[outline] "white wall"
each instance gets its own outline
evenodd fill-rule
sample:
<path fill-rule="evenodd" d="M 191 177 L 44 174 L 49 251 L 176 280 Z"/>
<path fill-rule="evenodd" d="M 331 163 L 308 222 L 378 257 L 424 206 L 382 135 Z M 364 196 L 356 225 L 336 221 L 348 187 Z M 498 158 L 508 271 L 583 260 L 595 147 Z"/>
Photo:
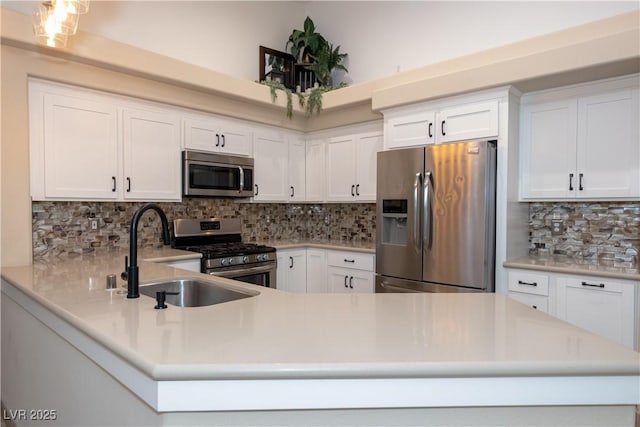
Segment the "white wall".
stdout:
<path fill-rule="evenodd" d="M 638 9 L 640 2 L 594 1 L 585 2 L 571 1 L 507 1 L 499 2 L 477 1 L 380 1 L 308 1 L 258 2 L 185 1 L 92 1 L 89 14 L 81 16 L 79 29 L 252 81 L 258 79 L 258 45 L 283 50 L 292 28 L 301 28 L 306 14 L 312 17 L 318 30 L 343 51 L 348 53 L 349 82 L 358 83 L 434 63 Z M 39 2 L 2 2 L 2 6 L 30 13 Z"/>
<path fill-rule="evenodd" d="M 333 42 L 341 46 L 341 50 L 350 54 L 347 65 L 350 80 L 357 83 L 384 77 L 396 72 L 412 69 L 544 34 L 638 9 L 640 2 L 619 2 L 609 1 L 577 2 L 544 1 L 540 2 L 520 1 L 490 2 L 486 1 L 350 2 L 312 2 L 307 2 L 307 13 L 313 18 L 317 28 Z"/>

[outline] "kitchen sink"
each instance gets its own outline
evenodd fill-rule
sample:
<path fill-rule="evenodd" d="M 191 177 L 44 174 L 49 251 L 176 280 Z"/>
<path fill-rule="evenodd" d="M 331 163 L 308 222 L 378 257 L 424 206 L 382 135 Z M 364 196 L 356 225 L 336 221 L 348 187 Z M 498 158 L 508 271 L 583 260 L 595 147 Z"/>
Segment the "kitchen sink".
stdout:
<path fill-rule="evenodd" d="M 154 298 L 156 298 L 156 292 L 166 291 L 166 303 L 181 307 L 196 307 L 207 306 L 256 296 L 260 292 L 246 290 L 232 289 L 228 287 L 219 285 L 209 281 L 192 278 L 175 278 L 175 279 L 156 281 L 139 285 L 139 292 L 144 295 Z M 168 293 L 179 293 L 176 295 L 171 295 Z"/>

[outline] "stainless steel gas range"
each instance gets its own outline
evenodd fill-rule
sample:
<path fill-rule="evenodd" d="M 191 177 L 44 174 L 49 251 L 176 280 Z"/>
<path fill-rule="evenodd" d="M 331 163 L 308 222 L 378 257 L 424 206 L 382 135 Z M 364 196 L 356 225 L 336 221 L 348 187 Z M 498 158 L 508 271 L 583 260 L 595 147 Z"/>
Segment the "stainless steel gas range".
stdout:
<path fill-rule="evenodd" d="M 268 246 L 250 243 L 243 243 L 241 236 L 241 220 L 236 218 L 228 219 L 210 218 L 206 219 L 174 219 L 174 237 L 172 243 L 173 248 L 202 253 L 201 268 L 202 273 L 228 278 L 265 287 L 276 288 L 276 249 Z"/>

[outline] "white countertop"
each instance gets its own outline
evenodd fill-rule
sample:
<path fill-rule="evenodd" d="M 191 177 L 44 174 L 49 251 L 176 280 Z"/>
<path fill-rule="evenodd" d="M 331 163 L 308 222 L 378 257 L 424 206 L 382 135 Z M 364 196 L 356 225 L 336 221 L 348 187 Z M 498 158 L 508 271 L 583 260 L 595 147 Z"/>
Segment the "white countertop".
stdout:
<path fill-rule="evenodd" d="M 556 256 L 529 256 L 520 258 L 507 260 L 502 265 L 507 268 L 514 268 L 534 270 L 579 275 L 587 275 L 601 277 L 606 277 L 627 280 L 640 280 L 640 273 L 639 266 L 633 266 L 599 263 L 571 258 Z"/>
<path fill-rule="evenodd" d="M 335 380 L 379 379 L 524 377 L 627 376 L 640 383 L 640 354 L 502 296 L 494 294 L 295 294 L 259 287 L 259 296 L 207 307 L 154 309 L 155 299 L 144 296 L 129 301 L 123 292 L 106 291 L 105 276 L 110 273 L 119 274 L 124 264 L 122 255 L 100 256 L 56 262 L 40 262 L 30 266 L 2 268 L 2 277 L 15 288 L 3 286 L 3 292 L 10 296 L 23 293 L 156 381 L 257 380 L 265 379 L 280 380 L 313 379 Z M 145 261 L 140 261 L 140 282 L 161 278 L 199 275 Z M 139 259 L 168 259 L 185 256 L 181 251 L 165 250 L 140 252 Z M 255 286 L 215 277 L 221 285 L 257 290 Z"/>
<path fill-rule="evenodd" d="M 315 248 L 335 250 L 346 250 L 356 252 L 361 252 L 375 254 L 375 242 L 367 241 L 339 240 L 322 240 L 300 239 L 286 239 L 282 240 L 277 240 L 261 241 L 260 243 L 272 246 L 279 250 L 301 248 Z"/>

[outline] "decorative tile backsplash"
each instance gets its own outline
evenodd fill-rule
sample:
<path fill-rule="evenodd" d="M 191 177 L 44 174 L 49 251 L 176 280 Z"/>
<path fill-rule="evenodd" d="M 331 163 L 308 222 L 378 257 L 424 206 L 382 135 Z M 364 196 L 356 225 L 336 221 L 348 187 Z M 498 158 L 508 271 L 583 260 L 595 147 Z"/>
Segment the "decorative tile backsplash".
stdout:
<path fill-rule="evenodd" d="M 601 263 L 612 263 L 635 266 L 640 258 L 640 202 L 600 203 L 529 203 L 529 252 L 533 255 L 558 255 Z M 233 199 L 189 198 L 180 203 L 159 203 L 171 223 L 174 218 L 242 217 L 242 238 L 246 242 L 288 240 L 330 240 L 375 242 L 375 204 L 256 204 L 239 202 Z M 32 206 L 34 258 L 80 255 L 84 253 L 99 253 L 129 246 L 130 218 L 144 203 L 78 202 L 33 202 Z M 140 247 L 161 247 L 159 218 L 151 211 L 143 216 L 138 231 Z M 90 230 L 89 218 L 97 218 L 99 226 L 98 230 Z"/>
<path fill-rule="evenodd" d="M 234 199 L 198 198 L 187 198 L 181 203 L 158 203 L 171 223 L 175 218 L 236 217 L 242 218 L 242 237 L 245 242 L 288 240 L 294 239 L 358 241 L 375 242 L 375 204 L 256 204 L 240 202 Z M 128 248 L 130 221 L 133 215 L 144 203 L 105 202 L 32 202 L 33 248 L 34 259 L 46 257 L 61 257 L 92 253 L 108 252 L 117 248 Z M 141 219 L 138 230 L 139 246 L 144 247 L 161 247 L 160 220 L 154 212 L 148 212 Z M 98 219 L 98 230 L 90 230 L 89 218 Z"/>
<path fill-rule="evenodd" d="M 600 202 L 568 203 L 531 203 L 529 207 L 529 252 L 533 255 L 559 255 L 586 260 L 591 260 L 595 263 L 613 263 L 633 266 L 638 262 L 640 249 L 640 202 Z"/>

